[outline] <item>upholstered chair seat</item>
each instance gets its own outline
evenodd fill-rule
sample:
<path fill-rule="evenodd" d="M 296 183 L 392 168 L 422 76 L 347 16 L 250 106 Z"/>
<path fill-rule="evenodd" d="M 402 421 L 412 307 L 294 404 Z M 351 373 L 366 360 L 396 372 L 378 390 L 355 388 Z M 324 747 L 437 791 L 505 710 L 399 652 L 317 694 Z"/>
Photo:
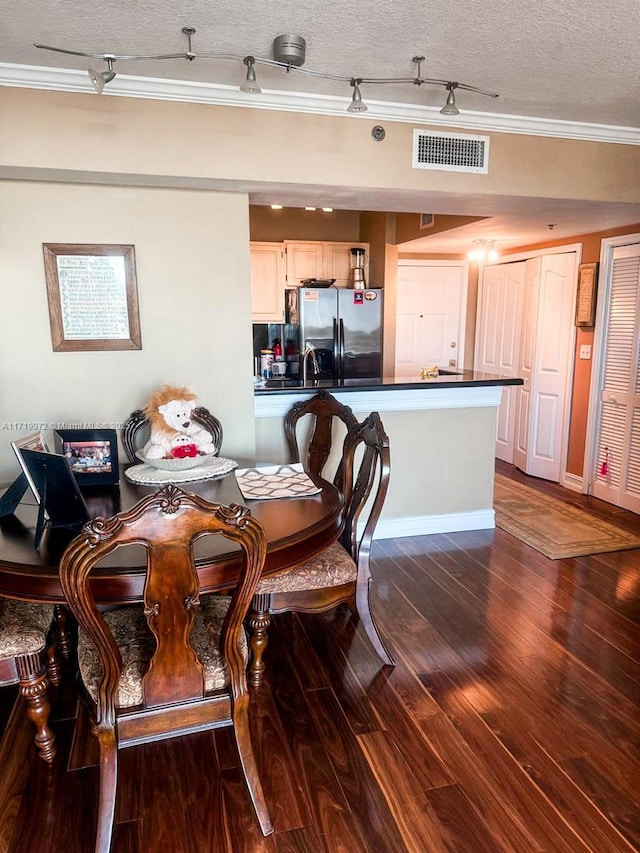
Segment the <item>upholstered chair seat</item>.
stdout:
<path fill-rule="evenodd" d="M 355 582 L 357 578 L 357 566 L 353 559 L 339 542 L 335 542 L 311 560 L 304 563 L 299 566 L 265 578 L 260 581 L 257 588 L 257 594 L 270 594 L 319 589 Z"/>
<path fill-rule="evenodd" d="M 142 680 L 157 647 L 142 606 L 126 606 L 105 612 L 104 619 L 121 653 L 123 666 L 114 702 L 118 708 L 134 707 L 143 703 L 143 693 Z M 222 627 L 231 599 L 226 596 L 209 595 L 201 597 L 201 604 L 196 609 L 195 620 L 190 639 L 193 647 L 203 668 L 205 693 L 220 690 L 229 686 L 229 676 L 227 667 L 221 655 L 219 641 Z M 84 632 L 80 629 L 78 643 L 78 663 L 83 683 L 94 702 L 98 697 L 98 689 L 103 673 L 98 652 Z M 246 666 L 248 658 L 248 647 L 245 634 L 240 635 L 240 650 Z"/>
<path fill-rule="evenodd" d="M 47 635 L 54 617 L 54 605 L 38 605 L 21 602 L 9 601 L 0 599 L 0 659 L 12 658 L 20 655 L 37 654 L 43 652 L 47 644 Z"/>
<path fill-rule="evenodd" d="M 36 727 L 35 743 L 42 758 L 50 764 L 55 755 L 55 738 L 49 726 L 50 706 L 48 692 L 49 681 L 58 685 L 60 678 L 60 670 L 56 658 L 56 644 L 54 627 L 55 609 L 53 605 L 36 604 L 0 599 L 0 686 L 19 684 L 19 690 L 25 701 L 27 714 Z"/>

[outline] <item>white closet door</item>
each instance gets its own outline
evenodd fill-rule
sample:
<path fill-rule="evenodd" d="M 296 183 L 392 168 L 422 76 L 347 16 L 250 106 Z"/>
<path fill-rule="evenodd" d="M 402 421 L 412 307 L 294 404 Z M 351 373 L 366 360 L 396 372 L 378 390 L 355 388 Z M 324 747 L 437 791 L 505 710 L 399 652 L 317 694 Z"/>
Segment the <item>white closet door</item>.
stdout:
<path fill-rule="evenodd" d="M 520 389 L 517 417 L 516 446 L 514 450 L 514 463 L 529 475 L 560 482 L 563 462 L 563 440 L 566 432 L 567 402 L 572 343 L 575 335 L 573 314 L 575 303 L 576 269 L 576 253 L 565 253 L 542 256 L 527 262 L 527 287 L 521 367 L 521 375 L 526 384 Z"/>
<path fill-rule="evenodd" d="M 414 262 L 400 261 L 398 265 L 396 330 L 396 378 L 418 379 L 422 367 L 433 366 L 447 367 L 452 360 L 455 366 L 464 354 L 463 319 L 466 302 L 466 265 L 440 262 Z"/>
<path fill-rule="evenodd" d="M 507 377 L 519 376 L 522 316 L 525 275 L 525 262 L 515 262 L 484 267 L 483 271 L 476 332 L 475 370 Z M 514 462 L 514 443 L 516 416 L 517 387 L 504 386 L 497 416 L 496 443 L 496 458 L 510 463 Z"/>
<path fill-rule="evenodd" d="M 603 368 L 599 409 L 599 425 L 593 495 L 635 512 L 640 511 L 640 244 L 615 248 L 614 253 L 605 330 Z"/>
<path fill-rule="evenodd" d="M 537 257 L 525 261 L 525 280 L 521 344 L 518 376 L 523 379 L 524 384 L 516 389 L 516 420 L 514 442 L 514 464 L 522 470 L 526 472 L 528 464 L 530 416 L 531 406 L 531 391 L 536 342 L 539 286 L 541 273 L 542 257 Z"/>

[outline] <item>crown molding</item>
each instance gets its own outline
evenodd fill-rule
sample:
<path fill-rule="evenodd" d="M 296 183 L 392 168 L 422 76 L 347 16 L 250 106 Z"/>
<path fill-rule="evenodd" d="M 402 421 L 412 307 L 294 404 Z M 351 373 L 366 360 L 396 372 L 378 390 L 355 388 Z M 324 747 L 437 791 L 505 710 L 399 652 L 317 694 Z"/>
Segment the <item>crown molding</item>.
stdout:
<path fill-rule="evenodd" d="M 369 110 L 359 114 L 346 113 L 349 96 L 342 97 L 271 90 L 265 90 L 259 95 L 245 95 L 236 87 L 221 84 L 131 76 L 120 74 L 103 91 L 102 97 L 131 97 L 149 99 L 341 116 L 345 118 L 393 121 L 442 127 L 450 130 L 456 128 L 621 144 L 640 145 L 640 128 L 595 124 L 522 116 L 505 115 L 466 110 L 458 117 L 443 117 L 437 107 L 365 99 Z M 0 63 L 0 86 L 95 94 L 86 71 L 5 63 Z"/>

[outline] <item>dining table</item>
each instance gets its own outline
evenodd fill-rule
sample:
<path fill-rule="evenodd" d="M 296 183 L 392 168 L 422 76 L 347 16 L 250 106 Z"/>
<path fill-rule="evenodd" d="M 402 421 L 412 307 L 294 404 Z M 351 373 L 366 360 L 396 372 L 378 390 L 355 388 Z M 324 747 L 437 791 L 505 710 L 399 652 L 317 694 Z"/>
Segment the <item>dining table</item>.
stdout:
<path fill-rule="evenodd" d="M 213 479 L 178 484 L 186 491 L 195 493 L 214 503 L 246 505 L 265 529 L 268 542 L 263 575 L 306 562 L 338 538 L 342 529 L 343 498 L 337 487 L 321 478 L 309 475 L 319 489 L 316 495 L 250 500 L 244 499 L 233 471 Z M 78 533 L 78 529 L 46 528 L 38 550 L 33 547 L 38 510 L 35 500 L 26 496 L 11 515 L 0 518 L 0 597 L 37 603 L 65 604 L 65 599 L 59 580 L 59 564 L 63 551 Z M 141 544 L 116 551 L 96 569 L 92 577 L 92 592 L 98 605 L 117 605 L 142 601 L 146 569 L 146 550 Z M 228 589 L 235 585 L 242 559 L 240 547 L 219 536 L 207 536 L 195 542 L 194 553 L 202 593 Z M 157 491 L 161 485 L 143 485 L 130 482 L 122 470 L 119 484 L 107 487 L 84 488 L 83 493 L 90 517 L 108 517 L 130 508 L 142 498 Z"/>

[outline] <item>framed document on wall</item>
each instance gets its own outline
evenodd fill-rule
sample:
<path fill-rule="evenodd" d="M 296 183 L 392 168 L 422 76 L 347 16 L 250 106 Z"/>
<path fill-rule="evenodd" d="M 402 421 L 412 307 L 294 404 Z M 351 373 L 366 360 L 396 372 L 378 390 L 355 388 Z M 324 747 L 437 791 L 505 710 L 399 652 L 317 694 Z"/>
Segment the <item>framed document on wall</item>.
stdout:
<path fill-rule="evenodd" d="M 44 260 L 53 352 L 103 350 L 137 350 L 142 349 L 138 303 L 134 245 L 43 244 Z"/>
<path fill-rule="evenodd" d="M 576 304 L 576 312 L 575 325 L 579 327 L 593 327 L 595 323 L 595 316 L 597 283 L 598 263 L 580 264 L 578 276 L 578 286 Z"/>

